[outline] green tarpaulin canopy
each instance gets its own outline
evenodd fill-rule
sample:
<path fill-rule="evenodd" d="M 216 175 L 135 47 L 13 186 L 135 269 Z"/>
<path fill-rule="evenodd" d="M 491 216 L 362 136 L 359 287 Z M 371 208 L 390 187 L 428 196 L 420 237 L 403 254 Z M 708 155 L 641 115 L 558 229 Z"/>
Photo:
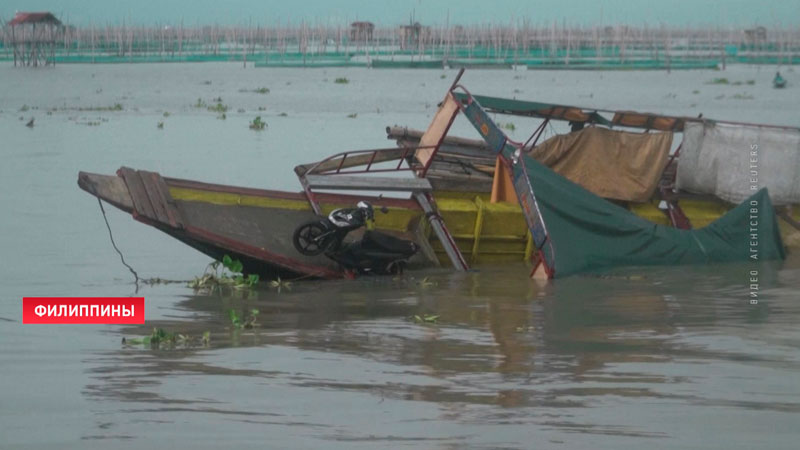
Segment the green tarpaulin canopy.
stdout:
<path fill-rule="evenodd" d="M 785 255 L 775 213 L 766 188 L 762 189 L 710 225 L 700 229 L 686 230 L 655 224 L 637 216 L 624 208 L 609 202 L 575 184 L 529 157 L 522 155 L 520 163 L 514 165 L 514 178 L 524 176 L 523 163 L 552 243 L 552 260 L 555 264 L 554 276 L 559 277 L 613 266 L 632 265 L 661 265 L 740 261 L 757 261 L 783 259 Z M 506 147 L 503 153 L 510 157 L 510 148 Z M 549 253 L 551 249 L 547 245 L 543 248 Z"/>
<path fill-rule="evenodd" d="M 584 123 L 594 123 L 609 126 L 613 126 L 611 122 L 596 112 L 578 107 L 538 102 L 474 95 L 472 98 L 478 101 L 482 108 L 492 112 L 513 115 L 546 118 Z M 471 97 L 468 94 L 462 93 L 453 93 L 457 100 L 463 101 Z"/>

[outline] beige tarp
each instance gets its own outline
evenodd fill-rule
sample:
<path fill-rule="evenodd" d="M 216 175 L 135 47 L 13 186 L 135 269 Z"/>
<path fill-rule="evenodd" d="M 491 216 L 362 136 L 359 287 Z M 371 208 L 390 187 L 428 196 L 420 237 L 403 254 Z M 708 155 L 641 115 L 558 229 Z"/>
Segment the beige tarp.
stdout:
<path fill-rule="evenodd" d="M 673 136 L 670 132 L 658 133 L 634 133 L 611 130 L 603 128 L 592 127 L 563 135 L 559 135 L 547 140 L 530 151 L 529 155 L 553 170 L 601 197 L 625 201 L 644 202 L 649 200 L 660 179 L 667 162 Z"/>

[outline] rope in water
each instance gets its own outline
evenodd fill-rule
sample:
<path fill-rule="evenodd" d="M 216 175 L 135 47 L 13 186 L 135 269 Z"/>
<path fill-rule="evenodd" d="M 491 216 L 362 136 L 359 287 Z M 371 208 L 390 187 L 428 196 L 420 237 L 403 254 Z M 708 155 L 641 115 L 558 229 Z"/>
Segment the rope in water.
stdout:
<path fill-rule="evenodd" d="M 98 203 L 100 207 L 109 235 L 112 245 L 115 250 L 119 255 L 122 263 L 135 277 L 135 283 L 138 290 L 138 284 L 140 279 L 137 272 L 128 264 L 126 262 L 122 253 L 117 246 L 114 240 L 112 232 L 103 206 L 100 197 L 97 197 Z"/>

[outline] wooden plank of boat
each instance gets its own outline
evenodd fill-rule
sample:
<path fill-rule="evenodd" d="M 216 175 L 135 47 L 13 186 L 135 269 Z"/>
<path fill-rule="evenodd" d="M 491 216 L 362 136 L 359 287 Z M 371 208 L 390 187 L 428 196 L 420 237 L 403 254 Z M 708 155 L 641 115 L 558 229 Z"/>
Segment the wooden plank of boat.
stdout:
<path fill-rule="evenodd" d="M 158 200 L 163 207 L 167 215 L 168 224 L 176 228 L 183 228 L 184 224 L 179 211 L 177 208 L 176 203 L 169 192 L 169 188 L 161 175 L 157 173 L 153 172 L 139 171 L 143 178 L 147 177 L 152 185 L 157 196 Z"/>
<path fill-rule="evenodd" d="M 124 180 L 128 188 L 134 207 L 134 212 L 139 215 L 151 220 L 158 220 L 154 209 L 151 203 L 143 183 L 136 170 L 127 167 L 123 167 L 118 170 L 117 174 Z"/>
<path fill-rule="evenodd" d="M 328 175 L 306 175 L 305 178 L 310 188 L 321 189 L 360 190 L 393 191 L 404 192 L 423 191 L 427 192 L 432 190 L 432 186 L 427 179 L 419 178 L 400 178 L 378 177 L 352 176 Z"/>
<path fill-rule="evenodd" d="M 434 117 L 425 133 L 420 138 L 420 147 L 415 153 L 416 158 L 425 168 L 418 174 L 424 177 L 425 173 L 429 167 L 432 159 L 434 157 L 452 124 L 459 110 L 459 104 L 449 91 Z"/>
<path fill-rule="evenodd" d="M 171 224 L 166 209 L 166 200 L 160 195 L 152 177 L 152 172 L 138 171 L 136 174 L 141 181 L 155 214 L 155 218 L 158 222 L 166 224 Z"/>
<path fill-rule="evenodd" d="M 133 212 L 133 206 L 129 191 L 122 178 L 117 176 L 110 176 L 91 173 L 80 171 L 78 178 L 78 184 L 80 188 L 122 210 L 129 213 Z"/>
<path fill-rule="evenodd" d="M 418 146 L 420 140 L 424 134 L 424 131 L 406 127 L 392 126 L 386 126 L 387 139 L 399 141 L 412 141 L 414 146 Z M 484 155 L 488 147 L 485 141 L 454 136 L 446 136 L 442 142 L 443 145 L 452 145 L 455 149 L 466 151 L 473 149 L 480 151 L 477 155 Z"/>
<path fill-rule="evenodd" d="M 133 205 L 133 212 L 139 217 L 159 224 L 168 225 L 175 228 L 182 228 L 184 224 L 180 213 L 170 194 L 169 189 L 164 180 L 157 172 L 139 171 L 124 167 L 118 170 L 119 177 L 124 181 Z"/>
<path fill-rule="evenodd" d="M 133 194 L 121 175 L 109 176 L 80 172 L 79 186 L 96 197 L 134 215 L 136 219 L 161 231 L 218 260 L 227 254 L 242 261 L 247 273 L 258 273 L 265 277 L 289 277 L 305 276 L 317 278 L 342 278 L 343 272 L 323 256 L 316 258 L 300 256 L 294 249 L 291 240 L 293 230 L 298 224 L 313 218 L 313 214 L 305 208 L 294 208 L 286 203 L 287 199 L 293 199 L 300 203 L 305 201 L 300 194 L 223 186 L 162 178 L 158 173 L 130 170 L 123 171 L 131 186 L 137 186 L 147 191 L 146 184 L 152 184 L 148 191 L 159 195 L 145 198 L 150 202 L 163 200 L 162 206 L 169 217 L 173 213 L 177 226 L 158 221 L 137 211 L 133 203 Z M 233 191 L 237 197 L 247 195 L 273 201 L 271 206 L 241 206 L 241 198 L 228 203 L 215 203 L 217 193 L 224 195 Z M 185 200 L 168 192 L 172 189 L 196 189 L 197 198 Z M 415 205 L 411 200 L 385 199 L 382 204 Z M 342 200 L 341 203 L 349 203 L 354 200 Z M 328 202 L 329 195 L 321 197 Z"/>

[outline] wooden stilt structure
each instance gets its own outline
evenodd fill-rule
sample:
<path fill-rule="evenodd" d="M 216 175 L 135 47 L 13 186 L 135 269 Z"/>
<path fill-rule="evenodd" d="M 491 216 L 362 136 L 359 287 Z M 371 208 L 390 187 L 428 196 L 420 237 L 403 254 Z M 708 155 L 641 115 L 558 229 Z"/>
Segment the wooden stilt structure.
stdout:
<path fill-rule="evenodd" d="M 48 12 L 20 12 L 6 25 L 8 29 L 6 35 L 10 37 L 10 45 L 13 50 L 14 66 L 44 66 L 55 64 L 55 45 L 64 31 L 62 23 L 52 14 Z"/>

